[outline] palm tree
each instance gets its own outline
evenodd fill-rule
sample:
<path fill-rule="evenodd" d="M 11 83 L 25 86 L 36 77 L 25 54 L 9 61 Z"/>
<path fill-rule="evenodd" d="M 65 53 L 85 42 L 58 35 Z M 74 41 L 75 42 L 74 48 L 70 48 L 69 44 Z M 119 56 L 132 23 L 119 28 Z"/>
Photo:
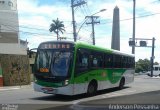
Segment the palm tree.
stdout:
<path fill-rule="evenodd" d="M 59 38 L 59 33 L 60 31 L 63 35 L 64 30 L 65 32 L 63 21 L 59 21 L 57 17 L 57 20 L 52 20 L 53 23 L 51 23 L 49 31 L 52 32 L 56 33 L 57 37 L 57 41 Z"/>

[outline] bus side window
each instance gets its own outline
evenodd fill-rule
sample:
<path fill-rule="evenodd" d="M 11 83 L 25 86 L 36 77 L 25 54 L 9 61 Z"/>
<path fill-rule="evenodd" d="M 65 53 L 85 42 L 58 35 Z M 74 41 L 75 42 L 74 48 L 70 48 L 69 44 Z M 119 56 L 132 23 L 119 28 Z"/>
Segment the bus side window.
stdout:
<path fill-rule="evenodd" d="M 103 53 L 96 52 L 92 52 L 92 56 L 91 54 L 90 57 L 91 68 L 102 68 L 103 66 Z"/>
<path fill-rule="evenodd" d="M 117 66 L 117 55 L 113 54 L 113 68 L 116 68 Z"/>
<path fill-rule="evenodd" d="M 128 57 L 125 57 L 125 68 L 128 68 Z"/>
<path fill-rule="evenodd" d="M 76 72 L 75 70 L 76 74 L 79 74 L 88 70 L 89 66 L 89 56 L 88 52 L 84 49 L 78 49 L 76 61 L 76 69 L 75 67 Z"/>
<path fill-rule="evenodd" d="M 131 68 L 135 68 L 135 59 L 133 58 L 131 58 L 132 62 Z"/>
<path fill-rule="evenodd" d="M 121 68 L 124 68 L 124 56 L 121 56 Z"/>
<path fill-rule="evenodd" d="M 112 68 L 113 63 L 112 56 L 111 54 L 105 54 L 105 68 Z"/>

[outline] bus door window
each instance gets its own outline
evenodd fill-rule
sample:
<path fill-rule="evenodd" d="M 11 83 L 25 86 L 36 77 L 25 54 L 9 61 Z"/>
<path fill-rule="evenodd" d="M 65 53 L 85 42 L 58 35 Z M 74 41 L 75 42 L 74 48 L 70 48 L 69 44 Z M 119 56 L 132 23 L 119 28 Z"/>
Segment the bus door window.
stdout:
<path fill-rule="evenodd" d="M 88 70 L 89 62 L 89 55 L 87 51 L 88 50 L 83 49 L 79 49 L 77 53 L 76 67 L 76 74 L 81 74 L 79 73 L 84 72 Z"/>

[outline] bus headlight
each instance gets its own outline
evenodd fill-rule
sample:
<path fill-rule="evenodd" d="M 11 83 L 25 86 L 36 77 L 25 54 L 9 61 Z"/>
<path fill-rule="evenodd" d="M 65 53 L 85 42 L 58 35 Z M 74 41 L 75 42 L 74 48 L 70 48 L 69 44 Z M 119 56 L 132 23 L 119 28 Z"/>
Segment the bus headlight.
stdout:
<path fill-rule="evenodd" d="M 64 85 L 68 85 L 69 84 L 69 80 L 65 80 Z"/>

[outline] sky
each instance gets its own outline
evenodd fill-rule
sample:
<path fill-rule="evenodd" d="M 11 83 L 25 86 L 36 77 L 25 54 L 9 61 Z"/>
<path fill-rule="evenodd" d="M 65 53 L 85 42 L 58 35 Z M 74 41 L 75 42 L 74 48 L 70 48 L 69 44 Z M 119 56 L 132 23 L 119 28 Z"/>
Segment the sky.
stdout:
<path fill-rule="evenodd" d="M 83 42 L 91 44 L 92 42 L 91 38 L 92 34 L 92 29 L 91 25 L 84 24 L 80 30 L 81 24 L 83 24 L 85 20 L 85 16 L 90 16 L 97 12 L 96 16 L 100 17 L 96 20 L 101 22 L 95 25 L 95 38 L 96 46 L 108 48 L 111 49 L 112 24 L 113 14 L 113 9 L 117 6 L 119 7 L 120 15 L 120 51 L 131 54 L 132 48 L 128 45 L 129 38 L 132 38 L 133 28 L 133 0 L 85 0 L 86 4 L 74 8 L 75 12 L 75 16 L 76 26 L 77 32 L 80 28 L 78 35 L 78 42 Z M 49 32 L 50 25 L 52 22 L 52 20 L 56 20 L 57 18 L 64 23 L 66 31 L 59 36 L 66 37 L 68 41 L 73 41 L 72 15 L 71 10 L 71 0 L 17 0 L 18 4 L 17 3 L 18 8 L 20 33 L 20 38 L 29 42 L 29 48 L 37 48 L 40 43 L 45 41 L 56 40 L 56 34 Z M 156 40 L 155 43 L 155 61 L 160 62 L 160 22 L 160 0 L 136 0 L 136 34 L 135 32 L 136 38 L 143 38 L 152 39 L 154 36 Z M 147 58 L 150 59 L 152 49 L 149 47 L 146 48 L 142 47 L 136 47 L 135 56 L 136 61 L 139 59 L 143 59 Z M 151 46 L 152 45 L 152 41 L 148 40 L 146 45 Z M 84 0 L 74 0 L 74 3 L 76 3 Z M 107 10 L 99 13 L 98 13 L 102 8 Z M 139 41 L 137 41 L 137 45 L 139 45 Z M 90 22 L 89 19 L 85 22 Z"/>

